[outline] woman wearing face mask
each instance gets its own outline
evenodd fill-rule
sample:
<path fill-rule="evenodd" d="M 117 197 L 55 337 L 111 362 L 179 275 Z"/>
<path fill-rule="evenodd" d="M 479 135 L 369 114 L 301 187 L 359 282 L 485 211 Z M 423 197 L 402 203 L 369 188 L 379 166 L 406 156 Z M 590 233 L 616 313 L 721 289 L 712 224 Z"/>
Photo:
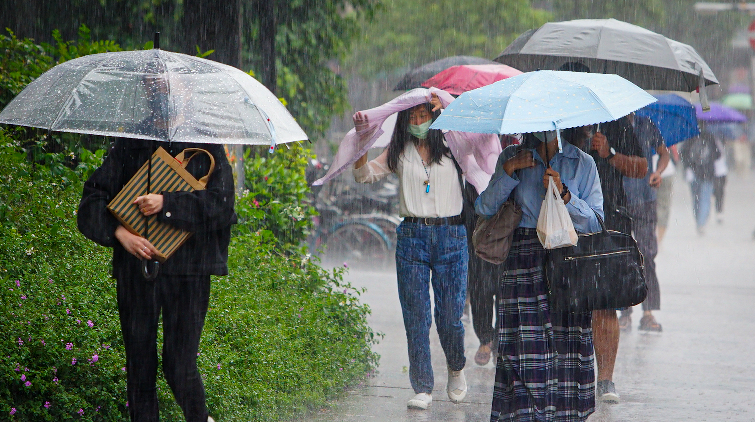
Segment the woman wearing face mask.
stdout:
<path fill-rule="evenodd" d="M 467 387 L 463 369 L 465 365 L 464 348 L 464 328 L 461 321 L 467 287 L 467 273 L 468 257 L 466 231 L 461 214 L 463 201 L 459 175 L 456 164 L 440 130 L 430 130 L 429 126 L 440 113 L 441 103 L 434 93 L 430 103 L 420 104 L 399 112 L 390 143 L 381 155 L 368 163 L 365 154 L 354 165 L 354 175 L 357 182 L 372 183 L 392 173 L 397 174 L 400 182 L 400 215 L 404 218 L 397 230 L 396 264 L 399 295 L 407 337 L 410 366 L 409 372 L 411 385 L 416 394 L 407 404 L 409 408 L 425 409 L 431 404 L 434 379 L 430 353 L 429 332 L 432 321 L 429 286 L 432 282 L 435 308 L 434 316 L 441 345 L 445 353 L 448 372 L 447 393 L 452 402 L 458 403 L 466 396 Z M 359 111 L 354 117 L 356 132 L 362 134 L 369 123 L 365 115 Z"/>
<path fill-rule="evenodd" d="M 476 212 L 483 217 L 493 216 L 508 198 L 512 196 L 522 209 L 522 219 L 514 233 L 511 247 L 498 286 L 499 353 L 490 421 L 585 421 L 595 408 L 591 313 L 557 313 L 549 310 L 547 285 L 543 275 L 545 251 L 538 239 L 536 228 L 544 195 L 551 176 L 559 189 L 576 231 L 587 233 L 599 231 L 600 226 L 595 213 L 603 215 L 603 196 L 595 162 L 592 157 L 564 140 L 563 151 L 559 152 L 556 133 L 525 134 L 523 146 L 509 146 L 501 154 L 494 174 L 486 190 L 481 193 L 475 203 Z"/>

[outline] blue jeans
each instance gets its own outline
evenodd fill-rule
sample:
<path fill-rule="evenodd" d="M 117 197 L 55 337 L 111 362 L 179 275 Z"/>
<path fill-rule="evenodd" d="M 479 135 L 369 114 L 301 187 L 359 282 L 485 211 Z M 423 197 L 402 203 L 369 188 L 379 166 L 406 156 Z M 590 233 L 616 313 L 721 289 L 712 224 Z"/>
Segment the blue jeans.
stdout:
<path fill-rule="evenodd" d="M 704 227 L 707 222 L 710 213 L 711 205 L 711 200 L 713 192 L 713 180 L 701 180 L 697 178 L 690 183 L 693 205 L 693 213 L 695 217 L 698 229 Z"/>
<path fill-rule="evenodd" d="M 434 297 L 434 315 L 440 342 L 445 354 L 448 367 L 455 372 L 465 367 L 464 344 L 464 327 L 461 321 L 467 290 L 468 253 L 465 225 L 443 225 L 435 226 L 403 222 L 397 229 L 396 263 L 399 295 L 408 344 L 410 381 L 415 393 L 432 393 L 434 381 L 430 352 L 429 333 L 432 322 L 429 287 L 432 281 Z"/>

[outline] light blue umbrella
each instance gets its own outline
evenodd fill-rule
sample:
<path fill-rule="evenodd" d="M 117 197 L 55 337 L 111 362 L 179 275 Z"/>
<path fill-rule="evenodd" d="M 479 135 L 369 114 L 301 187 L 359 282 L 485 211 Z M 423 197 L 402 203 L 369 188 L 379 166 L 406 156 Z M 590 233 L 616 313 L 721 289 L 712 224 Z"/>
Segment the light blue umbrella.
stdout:
<path fill-rule="evenodd" d="M 549 131 L 587 125 L 615 120 L 656 101 L 654 97 L 632 83 L 617 75 L 543 70 L 518 75 L 462 94 L 446 108 L 438 119 L 431 125 L 431 129 L 439 129 L 478 133 L 510 134 Z"/>

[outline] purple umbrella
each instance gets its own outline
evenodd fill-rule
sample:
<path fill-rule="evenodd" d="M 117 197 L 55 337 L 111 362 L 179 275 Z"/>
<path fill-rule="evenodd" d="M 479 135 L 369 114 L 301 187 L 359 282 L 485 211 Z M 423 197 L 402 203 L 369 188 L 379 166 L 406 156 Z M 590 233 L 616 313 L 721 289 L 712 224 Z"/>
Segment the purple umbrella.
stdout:
<path fill-rule="evenodd" d="M 698 120 L 708 122 L 746 122 L 747 118 L 745 115 L 732 108 L 723 105 L 719 103 L 711 102 L 710 105 L 711 109 L 707 112 L 703 112 L 700 104 L 695 104 L 696 115 Z"/>

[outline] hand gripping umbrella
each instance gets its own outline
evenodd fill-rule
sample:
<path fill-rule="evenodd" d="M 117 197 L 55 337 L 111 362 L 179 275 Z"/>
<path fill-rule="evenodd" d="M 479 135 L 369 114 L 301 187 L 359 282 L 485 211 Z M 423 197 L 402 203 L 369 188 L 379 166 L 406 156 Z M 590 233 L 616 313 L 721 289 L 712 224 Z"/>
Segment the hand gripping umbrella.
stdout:
<path fill-rule="evenodd" d="M 495 60 L 526 72 L 537 70 L 556 70 L 566 63 L 577 62 L 588 67 L 594 73 L 617 74 L 646 90 L 665 90 L 690 92 L 699 88 L 705 106 L 705 85 L 718 84 L 717 79 L 707 64 L 691 46 L 669 39 L 662 35 L 635 25 L 613 19 L 584 19 L 561 22 L 551 22 L 522 34 L 507 47 Z"/>
<path fill-rule="evenodd" d="M 32 82 L 0 112 L 0 123 L 40 128 L 47 130 L 169 142 L 270 145 L 271 153 L 277 144 L 306 140 L 307 136 L 279 100 L 259 82 L 244 72 L 233 67 L 197 57 L 163 51 L 159 47 L 151 50 L 105 53 L 86 56 L 57 65 Z"/>

